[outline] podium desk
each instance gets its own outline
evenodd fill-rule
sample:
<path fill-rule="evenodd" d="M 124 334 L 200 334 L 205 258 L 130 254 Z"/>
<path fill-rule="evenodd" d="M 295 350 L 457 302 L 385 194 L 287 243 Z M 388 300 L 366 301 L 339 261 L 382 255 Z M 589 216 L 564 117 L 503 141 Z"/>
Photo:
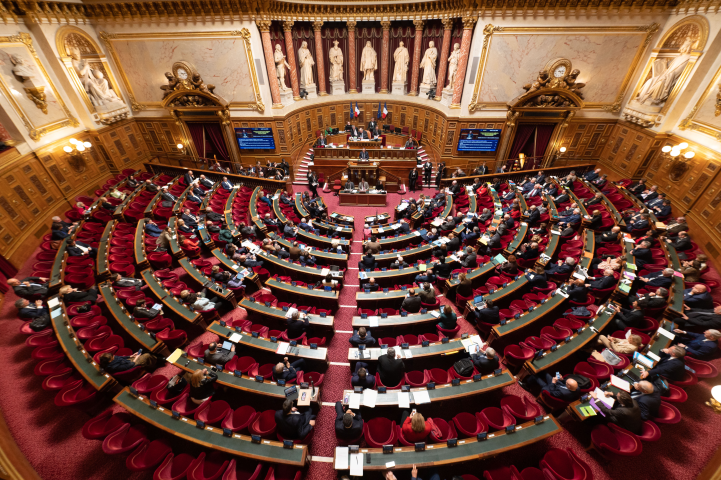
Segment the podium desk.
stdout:
<path fill-rule="evenodd" d="M 354 193 L 341 191 L 339 194 L 339 205 L 344 206 L 350 205 L 383 207 L 386 206 L 386 193 Z"/>

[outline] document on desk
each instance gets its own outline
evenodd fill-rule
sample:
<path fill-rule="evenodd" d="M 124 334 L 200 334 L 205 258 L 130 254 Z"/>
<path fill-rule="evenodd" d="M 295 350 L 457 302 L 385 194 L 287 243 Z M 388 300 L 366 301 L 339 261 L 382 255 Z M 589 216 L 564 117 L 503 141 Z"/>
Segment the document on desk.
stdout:
<path fill-rule="evenodd" d="M 335 456 L 335 463 L 334 468 L 338 470 L 344 470 L 349 468 L 349 447 L 336 447 Z"/>
<path fill-rule="evenodd" d="M 398 392 L 398 407 L 401 408 L 409 408 L 410 406 L 410 393 L 408 392 Z"/>
<path fill-rule="evenodd" d="M 613 407 L 615 400 L 613 397 L 607 397 L 604 392 L 604 391 L 597 387 L 594 391 L 594 392 L 597 396 L 598 400 L 603 402 L 609 409 Z"/>
<path fill-rule="evenodd" d="M 348 405 L 350 409 L 358 409 L 360 405 L 361 395 L 361 394 L 356 393 L 352 393 L 350 397 Z"/>
<path fill-rule="evenodd" d="M 168 357 L 167 358 L 167 362 L 171 364 L 175 362 L 182 356 L 183 352 L 181 349 L 177 349 Z"/>
<path fill-rule="evenodd" d="M 48 307 L 53 308 L 54 308 L 59 305 L 60 305 L 60 303 L 57 297 L 56 298 L 52 298 L 52 299 L 48 301 Z"/>
<path fill-rule="evenodd" d="M 611 375 L 610 377 L 610 381 L 612 385 L 616 387 L 629 393 L 630 393 L 630 383 L 615 376 L 616 375 Z"/>
<path fill-rule="evenodd" d="M 675 338 L 675 335 L 667 330 L 663 328 L 660 327 L 658 330 L 658 333 L 672 340 Z"/>
<path fill-rule="evenodd" d="M 279 341 L 278 346 L 276 353 L 280 355 L 284 355 L 287 353 L 289 346 L 290 346 L 288 342 L 280 342 Z"/>
<path fill-rule="evenodd" d="M 652 351 L 648 351 L 646 354 L 648 357 L 657 362 L 658 362 L 661 360 L 659 356 L 653 352 Z"/>
<path fill-rule="evenodd" d="M 321 271 L 321 276 L 326 276 L 330 271 L 330 269 L 328 268 L 323 268 Z"/>
<path fill-rule="evenodd" d="M 370 408 L 374 408 L 376 406 L 377 394 L 376 390 L 369 389 L 365 389 L 363 395 L 363 405 L 364 405 Z"/>
<path fill-rule="evenodd" d="M 434 310 L 429 312 L 433 317 L 438 318 L 440 317 L 440 312 Z"/>
<path fill-rule="evenodd" d="M 428 403 L 430 403 L 430 398 L 427 390 L 421 390 L 419 391 L 414 391 L 413 394 L 414 403 L 417 405 Z"/>
<path fill-rule="evenodd" d="M 229 337 L 229 341 L 232 343 L 237 343 L 241 341 L 242 337 L 243 336 L 238 333 L 234 333 Z"/>
<path fill-rule="evenodd" d="M 413 354 L 411 349 L 405 349 L 401 351 L 403 351 L 406 359 L 410 359 L 413 358 Z"/>
<path fill-rule="evenodd" d="M 377 316 L 369 316 L 368 318 L 370 325 L 370 327 L 378 327 L 379 323 L 379 317 Z"/>
<path fill-rule="evenodd" d="M 361 453 L 356 454 L 350 454 L 350 476 L 363 476 L 363 467 L 364 455 L 365 454 Z"/>

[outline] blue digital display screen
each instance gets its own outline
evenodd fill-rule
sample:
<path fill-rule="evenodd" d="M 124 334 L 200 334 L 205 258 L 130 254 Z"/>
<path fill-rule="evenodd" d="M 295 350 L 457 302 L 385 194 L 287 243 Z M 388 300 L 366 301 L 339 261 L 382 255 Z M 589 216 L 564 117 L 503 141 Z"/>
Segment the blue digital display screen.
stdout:
<path fill-rule="evenodd" d="M 461 129 L 457 151 L 496 152 L 501 133 L 501 129 Z"/>
<path fill-rule="evenodd" d="M 235 128 L 236 139 L 241 150 L 248 149 L 269 149 L 274 150 L 275 148 L 273 133 L 271 128 Z"/>

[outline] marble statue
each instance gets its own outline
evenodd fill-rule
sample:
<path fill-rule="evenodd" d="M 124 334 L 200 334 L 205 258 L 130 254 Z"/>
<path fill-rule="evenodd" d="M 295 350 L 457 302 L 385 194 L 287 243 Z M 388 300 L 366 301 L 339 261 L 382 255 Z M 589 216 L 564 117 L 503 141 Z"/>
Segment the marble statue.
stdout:
<path fill-rule="evenodd" d="M 409 59 L 409 53 L 403 42 L 401 41 L 398 48 L 394 51 L 394 57 L 395 63 L 393 75 L 393 82 L 402 83 L 406 82 L 406 78 L 407 74 Z"/>
<path fill-rule="evenodd" d="M 453 88 L 454 83 L 456 74 L 458 69 L 458 65 L 460 57 L 460 44 L 455 42 L 454 48 L 448 60 L 448 83 L 447 88 Z"/>
<path fill-rule="evenodd" d="M 24 59 L 14 54 L 10 55 L 10 59 L 14 66 L 12 70 L 13 74 L 19 77 L 24 81 L 31 78 L 35 77 L 36 74 L 30 65 L 25 65 Z"/>
<path fill-rule="evenodd" d="M 289 90 L 285 82 L 286 68 L 290 69 L 290 67 L 286 60 L 286 58 L 281 49 L 281 44 L 276 44 L 274 55 L 274 60 L 276 68 L 276 73 L 280 90 Z"/>
<path fill-rule="evenodd" d="M 695 40 L 689 35 L 679 49 L 679 54 L 670 61 L 667 59 L 658 59 L 653 63 L 652 70 L 652 77 L 647 80 L 636 98 L 637 102 L 642 105 L 646 104 L 648 105 L 659 106 L 664 104 L 685 68 L 691 57 L 690 52 L 692 50 Z"/>
<path fill-rule="evenodd" d="M 435 70 L 438 53 L 433 41 L 429 41 L 429 48 L 426 50 L 419 67 L 423 69 L 423 75 L 421 85 L 429 87 L 433 87 L 437 84 L 437 80 Z"/>
<path fill-rule="evenodd" d="M 334 46 L 329 50 L 330 62 L 330 82 L 339 81 L 343 81 L 343 55 L 342 51 L 338 46 L 339 42 L 336 40 L 333 42 Z"/>
<path fill-rule="evenodd" d="M 305 87 L 314 84 L 312 72 L 312 68 L 315 63 L 307 46 L 307 42 L 303 41 L 301 46 L 298 50 L 298 55 L 300 70 L 300 86 Z"/>
<path fill-rule="evenodd" d="M 368 82 L 374 81 L 374 73 L 377 68 L 377 55 L 375 51 L 372 46 L 370 41 L 367 41 L 366 45 L 363 50 L 360 62 L 360 70 L 364 72 L 364 76 L 363 81 Z"/>
<path fill-rule="evenodd" d="M 98 107 L 122 101 L 109 84 L 102 71 L 92 68 L 89 62 L 81 57 L 80 50 L 76 47 L 70 47 L 68 50 L 72 60 L 72 64 L 77 74 L 79 79 L 85 90 L 91 103 L 96 107 Z"/>

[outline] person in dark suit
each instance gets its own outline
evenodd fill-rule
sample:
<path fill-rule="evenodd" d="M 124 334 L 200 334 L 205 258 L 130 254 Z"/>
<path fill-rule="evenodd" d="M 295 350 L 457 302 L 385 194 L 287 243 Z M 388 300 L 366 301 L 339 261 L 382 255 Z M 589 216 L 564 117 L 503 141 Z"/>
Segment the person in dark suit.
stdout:
<path fill-rule="evenodd" d="M 661 350 L 658 356 L 662 359 L 653 368 L 647 371 L 641 364 L 637 367 L 642 370 L 641 378 L 645 379 L 649 378 L 651 382 L 657 377 L 661 376 L 672 382 L 680 381 L 684 378 L 685 372 L 685 363 L 684 358 L 686 354 L 686 350 L 679 346 L 673 346 Z"/>
<path fill-rule="evenodd" d="M 146 191 L 153 193 L 157 193 L 161 189 L 156 185 L 149 179 L 145 181 L 145 185 L 144 187 Z"/>
<path fill-rule="evenodd" d="M 711 358 L 718 351 L 718 341 L 721 336 L 721 331 L 714 329 L 707 330 L 702 333 L 697 333 L 689 332 L 679 329 L 673 329 L 676 334 L 676 339 L 684 343 L 677 343 L 678 346 L 684 348 L 686 352 L 694 357 L 702 360 Z"/>
<path fill-rule="evenodd" d="M 364 130 L 363 127 L 359 127 L 358 132 L 358 138 L 363 139 L 361 140 L 367 139 L 371 139 L 370 133 L 369 132 Z"/>
<path fill-rule="evenodd" d="M 576 261 L 574 258 L 569 256 L 565 261 L 559 260 L 556 264 L 552 264 L 546 267 L 545 272 L 548 274 L 566 274 L 570 273 L 574 270 Z"/>
<path fill-rule="evenodd" d="M 684 290 L 684 309 L 686 310 L 691 308 L 698 309 L 714 309 L 713 300 L 705 285 L 701 284 L 698 284 L 691 288 Z"/>
<path fill-rule="evenodd" d="M 611 231 L 603 233 L 597 238 L 600 242 L 605 243 L 617 243 L 620 238 L 621 230 L 619 226 L 614 226 Z"/>
<path fill-rule="evenodd" d="M 547 277 L 543 266 L 537 265 L 534 272 L 526 273 L 526 279 L 527 277 L 529 287 L 534 288 L 538 288 L 542 289 L 547 288 Z"/>
<path fill-rule="evenodd" d="M 355 369 L 352 376 L 351 381 L 352 386 L 360 386 L 364 388 L 372 389 L 375 385 L 375 376 L 368 373 L 368 364 L 361 362 L 356 362 Z"/>
<path fill-rule="evenodd" d="M 457 325 L 457 317 L 453 310 L 449 305 L 445 305 L 441 310 L 441 313 L 438 319 L 439 320 L 438 327 L 443 329 L 450 330 L 455 329 Z"/>
<path fill-rule="evenodd" d="M 691 250 L 693 247 L 691 240 L 687 232 L 684 231 L 679 233 L 675 239 L 666 239 L 666 242 L 674 247 L 678 252 L 682 251 Z"/>
<path fill-rule="evenodd" d="M 315 143 L 315 146 L 318 147 L 325 147 L 326 145 L 326 140 L 322 132 L 319 137 L 317 139 Z"/>
<path fill-rule="evenodd" d="M 206 188 L 208 190 L 213 188 L 214 184 L 215 183 L 205 177 L 205 175 L 200 175 L 199 178 L 199 184 Z"/>
<path fill-rule="evenodd" d="M 308 333 L 310 326 L 309 319 L 307 315 L 300 316 L 300 312 L 295 311 L 287 321 L 287 330 L 286 334 L 289 339 L 296 339 L 303 335 L 304 333 Z"/>
<path fill-rule="evenodd" d="M 602 221 L 603 223 L 603 218 L 600 211 L 598 210 L 593 210 L 591 217 L 587 219 L 589 223 L 588 228 L 593 229 L 591 230 L 596 230 L 601 227 Z"/>
<path fill-rule="evenodd" d="M 273 378 L 277 380 L 284 380 L 287 382 L 297 378 L 297 372 L 305 370 L 305 362 L 302 358 L 291 363 L 289 362 L 288 357 L 284 357 L 283 361 L 276 364 L 273 370 Z"/>
<path fill-rule="evenodd" d="M 628 189 L 629 192 L 636 196 L 640 195 L 645 189 L 646 188 L 645 181 L 646 180 L 641 179 L 636 183 L 629 186 Z"/>
<path fill-rule="evenodd" d="M 474 175 L 485 175 L 489 173 L 489 170 L 484 161 L 481 165 L 477 166 L 475 170 L 474 171 Z"/>
<path fill-rule="evenodd" d="M 418 172 L 416 168 L 412 168 L 409 173 L 409 188 L 411 192 L 415 192 L 416 190 L 416 184 L 418 177 Z"/>
<path fill-rule="evenodd" d="M 645 288 L 652 287 L 656 288 L 660 287 L 669 288 L 673 282 L 674 270 L 670 268 L 663 269 L 665 270 L 653 272 L 638 278 L 639 284 Z"/>
<path fill-rule="evenodd" d="M 633 384 L 632 398 L 637 401 L 638 404 L 641 411 L 641 416 L 642 420 L 651 420 L 657 417 L 661 403 L 661 396 L 659 390 L 649 381 L 644 380 Z"/>
<path fill-rule="evenodd" d="M 51 240 L 61 240 L 71 235 L 68 228 L 63 226 L 61 223 L 56 223 L 54 222 L 51 226 Z"/>
<path fill-rule="evenodd" d="M 536 205 L 533 205 L 529 208 L 527 222 L 530 225 L 535 223 L 539 221 L 541 217 L 541 215 Z"/>
<path fill-rule="evenodd" d="M 645 202 L 648 202 L 658 197 L 659 193 L 657 191 L 658 187 L 656 185 L 652 185 L 649 189 L 644 191 L 639 195 L 636 196 L 641 199 Z"/>
<path fill-rule="evenodd" d="M 477 265 L 477 255 L 473 247 L 469 246 L 466 249 L 465 253 L 460 260 L 461 265 L 465 268 L 475 268 Z"/>
<path fill-rule="evenodd" d="M 613 270 L 605 269 L 602 277 L 587 277 L 592 281 L 585 286 L 597 290 L 603 290 L 609 288 L 617 283 L 617 280 L 615 279 Z"/>
<path fill-rule="evenodd" d="M 560 380 L 556 377 L 552 377 L 550 373 L 546 373 L 544 378 L 534 375 L 527 378 L 520 386 L 530 385 L 537 385 L 541 387 L 542 391 L 546 391 L 554 398 L 570 403 L 580 398 L 581 392 L 576 381 L 570 378 L 565 380 Z"/>
<path fill-rule="evenodd" d="M 359 154 L 359 160 L 364 161 L 369 161 L 369 154 L 364 147 Z"/>
<path fill-rule="evenodd" d="M 97 257 L 97 249 L 86 244 L 82 242 L 78 242 L 74 240 L 68 240 L 66 247 L 66 251 L 69 256 L 88 256 L 93 259 Z"/>
<path fill-rule="evenodd" d="M 233 189 L 233 185 L 232 184 L 228 179 L 227 177 L 223 177 L 222 181 L 221 182 L 221 188 L 222 188 L 227 191 L 229 191 Z"/>
<path fill-rule="evenodd" d="M 399 222 L 398 234 L 406 234 L 410 233 L 411 229 L 406 219 L 401 219 Z"/>
<path fill-rule="evenodd" d="M 716 329 L 721 329 L 721 306 L 710 309 L 693 309 L 693 311 L 688 311 L 679 319 L 674 320 L 678 322 L 690 327 L 696 327 L 705 329 L 709 328 Z"/>
<path fill-rule="evenodd" d="M 484 354 L 472 354 L 471 359 L 474 365 L 480 374 L 485 375 L 493 373 L 497 369 L 499 368 L 499 359 L 494 349 L 490 347 L 487 347 Z"/>
<path fill-rule="evenodd" d="M 555 204 L 557 205 L 568 202 L 570 199 L 569 195 L 564 192 L 559 195 L 553 199 Z"/>
<path fill-rule="evenodd" d="M 25 319 L 33 319 L 44 315 L 48 315 L 49 311 L 48 307 L 44 306 L 42 300 L 36 300 L 32 303 L 26 299 L 18 299 L 14 304 L 18 312 L 18 317 Z"/>
<path fill-rule="evenodd" d="M 653 309 L 665 307 L 667 305 L 668 289 L 661 287 L 655 290 L 640 296 L 633 295 L 628 297 L 629 304 L 637 300 L 639 305 L 642 309 Z"/>
<path fill-rule="evenodd" d="M 364 290 L 368 290 L 371 292 L 379 291 L 379 285 L 376 283 L 375 278 L 371 277 L 367 283 L 363 284 L 363 288 Z"/>
<path fill-rule="evenodd" d="M 362 259 L 360 263 L 359 261 L 358 268 L 362 271 L 369 269 L 373 270 L 378 267 L 377 263 L 374 256 L 369 252 Z"/>
<path fill-rule="evenodd" d="M 387 353 L 378 357 L 378 363 L 377 370 L 382 384 L 389 387 L 398 385 L 404 377 L 405 367 L 403 360 L 396 357 L 396 353 L 395 348 L 389 346 Z"/>
<path fill-rule="evenodd" d="M 634 328 L 639 326 L 643 322 L 644 318 L 643 312 L 639 306 L 637 301 L 631 302 L 631 309 L 627 309 L 616 306 L 611 306 L 616 312 L 614 323 L 617 329 L 624 330 L 627 328 Z"/>
<path fill-rule="evenodd" d="M 232 345 L 229 351 L 217 348 L 218 347 L 217 343 L 213 342 L 209 344 L 208 350 L 207 348 L 204 353 L 204 357 L 205 363 L 213 365 L 224 365 L 232 359 L 236 355 L 235 350 L 235 344 Z"/>
<path fill-rule="evenodd" d="M 446 257 L 442 256 L 438 258 L 439 263 L 435 264 L 434 269 L 438 277 L 446 279 L 450 278 L 451 273 L 453 269 L 453 263 L 451 262 L 446 263 Z"/>
<path fill-rule="evenodd" d="M 357 330 L 354 330 L 353 334 L 349 340 L 349 342 L 352 346 L 356 347 L 359 345 L 366 345 L 367 347 L 371 347 L 376 344 L 376 339 L 369 333 L 365 327 L 361 327 Z"/>
<path fill-rule="evenodd" d="M 418 313 L 421 308 L 421 300 L 419 296 L 417 296 L 414 289 L 409 289 L 407 295 L 402 302 L 401 309 L 406 311 L 410 313 Z"/>
<path fill-rule="evenodd" d="M 651 245 L 650 241 L 642 241 L 637 247 L 630 252 L 635 258 L 635 262 L 638 267 L 643 267 L 648 263 L 652 262 L 652 253 L 650 249 Z"/>
<path fill-rule="evenodd" d="M 426 160 L 423 165 L 424 173 L 424 183 L 430 186 L 431 182 L 432 168 L 432 164 L 430 160 Z"/>
<path fill-rule="evenodd" d="M 428 268 L 425 272 L 418 275 L 414 279 L 416 283 L 427 283 L 432 284 L 436 282 L 436 276 L 434 272 L 433 268 Z"/>
<path fill-rule="evenodd" d="M 516 252 L 516 257 L 526 260 L 534 259 L 539 257 L 539 246 L 537 242 L 532 242 L 529 244 L 524 244 L 521 249 L 522 253 Z"/>
<path fill-rule="evenodd" d="M 615 424 L 620 427 L 637 435 L 642 433 L 643 422 L 641 409 L 637 401 L 632 398 L 630 394 L 624 391 L 621 391 L 615 394 L 612 392 L 605 392 L 605 396 L 614 397 L 617 401 L 610 410 L 603 401 L 597 401 L 596 404 L 605 417 L 606 422 Z M 591 391 L 591 395 L 595 400 L 599 400 L 597 394 Z"/>
<path fill-rule="evenodd" d="M 354 190 L 355 186 L 353 181 L 349 180 L 345 183 L 344 188 L 347 192 L 348 191 Z"/>
<path fill-rule="evenodd" d="M 500 323 L 499 307 L 494 305 L 492 300 L 490 299 L 484 301 L 486 305 L 484 308 L 475 307 L 465 319 L 475 324 L 482 323 L 496 325 Z"/>
<path fill-rule="evenodd" d="M 33 296 L 44 297 L 48 295 L 48 278 L 38 277 L 32 276 L 34 277 L 27 277 L 22 280 L 20 280 L 13 278 L 8 279 L 6 283 L 13 288 L 15 294 L 20 297 L 29 297 Z"/>
<path fill-rule="evenodd" d="M 173 206 L 178 199 L 178 197 L 170 193 L 167 186 L 163 186 L 161 196 L 162 201 L 161 204 L 162 207 L 169 208 Z"/>
<path fill-rule="evenodd" d="M 363 435 L 363 422 L 360 410 L 356 413 L 349 408 L 345 409 L 345 411 L 341 401 L 337 401 L 335 405 L 336 412 L 335 431 L 337 438 L 343 440 L 353 440 L 359 438 Z"/>
<path fill-rule="evenodd" d="M 60 296 L 63 301 L 69 303 L 78 303 L 89 302 L 93 303 L 97 302 L 98 292 L 97 288 L 92 288 L 86 291 L 82 291 L 67 285 L 60 288 L 59 293 Z"/>
<path fill-rule="evenodd" d="M 595 170 L 587 172 L 583 177 L 588 181 L 590 182 L 595 180 L 599 177 L 601 169 L 600 168 Z"/>
<path fill-rule="evenodd" d="M 195 181 L 195 178 L 192 171 L 188 170 L 184 175 L 184 180 L 186 185 L 189 186 Z"/>
<path fill-rule="evenodd" d="M 310 434 L 315 424 L 315 418 L 310 408 L 301 414 L 293 404 L 293 400 L 287 398 L 283 404 L 282 410 L 275 411 L 275 420 L 278 432 L 284 439 L 295 440 L 303 439 Z"/>
<path fill-rule="evenodd" d="M 407 268 L 409 265 L 408 263 L 404 261 L 402 256 L 398 256 L 395 262 L 394 262 L 390 264 L 390 268 L 393 269 Z"/>
<path fill-rule="evenodd" d="M 196 181 L 192 189 L 192 193 L 201 198 L 205 196 L 206 195 L 206 191 L 199 187 L 199 181 Z"/>
<path fill-rule="evenodd" d="M 371 119 L 368 124 L 368 129 L 370 130 L 374 130 L 377 128 L 378 128 L 376 120 L 371 118 Z"/>
<path fill-rule="evenodd" d="M 436 177 L 435 182 L 436 180 L 436 187 L 439 191 L 441 182 L 445 175 L 445 169 L 446 167 L 445 162 L 441 162 L 438 166 Z"/>
<path fill-rule="evenodd" d="M 197 229 L 199 220 L 198 216 L 193 214 L 190 209 L 186 208 L 180 218 L 185 222 L 185 224 L 194 229 Z"/>
<path fill-rule="evenodd" d="M 569 295 L 569 301 L 580 303 L 584 303 L 587 299 L 588 291 L 585 285 L 583 280 L 579 279 L 573 280 L 567 290 L 567 294 Z"/>

